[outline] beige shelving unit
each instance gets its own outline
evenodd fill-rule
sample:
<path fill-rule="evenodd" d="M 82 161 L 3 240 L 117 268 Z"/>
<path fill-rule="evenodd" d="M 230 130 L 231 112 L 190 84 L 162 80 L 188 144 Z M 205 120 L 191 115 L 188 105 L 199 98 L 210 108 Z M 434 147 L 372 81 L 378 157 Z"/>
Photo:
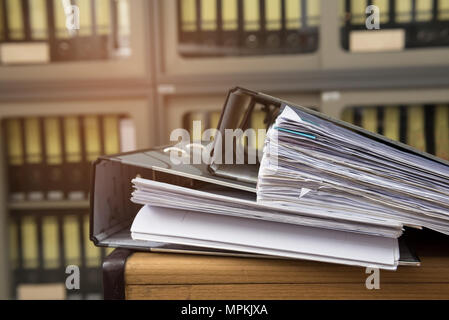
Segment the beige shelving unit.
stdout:
<path fill-rule="evenodd" d="M 318 50 L 314 53 L 289 55 L 193 58 L 185 58 L 178 53 L 177 17 L 176 0 L 131 0 L 130 4 L 131 38 L 131 57 L 115 60 L 61 63 L 27 66 L 0 66 L 0 117 L 15 115 L 111 112 L 126 112 L 135 122 L 138 148 L 145 148 L 169 142 L 168 135 L 172 129 L 182 126 L 183 116 L 188 112 L 198 110 L 220 110 L 223 106 L 227 91 L 232 87 L 241 86 L 260 91 L 306 106 L 315 106 L 318 110 L 339 118 L 343 109 L 348 106 L 411 103 L 449 103 L 449 47 L 437 48 L 412 49 L 399 52 L 351 53 L 342 49 L 340 38 L 341 16 L 340 0 L 318 0 L 321 7 Z M 0 183 L 0 234 L 2 243 L 7 244 L 6 216 L 7 209 L 4 155 L 0 159 L 1 168 Z M 9 296 L 7 250 L 0 250 L 0 299 Z"/>

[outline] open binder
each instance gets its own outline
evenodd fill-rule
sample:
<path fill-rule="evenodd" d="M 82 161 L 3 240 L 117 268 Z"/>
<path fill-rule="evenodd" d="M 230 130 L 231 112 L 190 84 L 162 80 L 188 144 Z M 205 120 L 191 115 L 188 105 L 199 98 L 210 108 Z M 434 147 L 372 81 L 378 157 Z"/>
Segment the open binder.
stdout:
<path fill-rule="evenodd" d="M 130 181 L 137 176 L 146 179 L 168 183 L 173 185 L 195 189 L 201 188 L 207 185 L 218 185 L 225 189 L 238 190 L 249 193 L 255 193 L 259 163 L 236 166 L 221 164 L 217 157 L 225 157 L 227 152 L 212 152 L 212 160 L 210 165 L 203 164 L 175 164 L 170 161 L 170 146 L 152 149 L 101 157 L 94 163 L 91 194 L 91 218 L 90 233 L 92 241 L 98 246 L 123 247 L 143 250 L 160 251 L 191 252 L 213 254 L 242 255 L 236 252 L 169 244 L 161 242 L 152 242 L 133 240 L 130 234 L 130 226 L 140 207 L 129 200 L 133 189 Z M 408 152 L 448 166 L 448 162 L 423 152 L 418 151 L 406 145 L 322 114 L 264 94 L 237 87 L 230 91 L 226 100 L 218 126 L 218 131 L 223 133 L 225 129 L 235 129 L 240 128 L 244 130 L 249 126 L 251 114 L 257 109 L 265 112 L 265 122 L 268 127 L 275 119 L 282 107 L 287 105 L 298 109 L 302 111 L 361 134 L 366 137 L 379 141 L 399 150 Z M 400 238 L 400 264 L 419 264 L 419 260 L 404 244 L 404 239 Z M 245 142 L 244 146 L 246 154 L 250 149 L 250 142 Z M 213 150 L 220 146 L 215 144 Z"/>

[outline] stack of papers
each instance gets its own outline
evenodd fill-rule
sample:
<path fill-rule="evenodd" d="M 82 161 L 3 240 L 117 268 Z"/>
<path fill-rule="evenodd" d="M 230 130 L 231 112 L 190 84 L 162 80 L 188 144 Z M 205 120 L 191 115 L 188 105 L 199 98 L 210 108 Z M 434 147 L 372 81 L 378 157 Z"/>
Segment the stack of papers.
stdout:
<path fill-rule="evenodd" d="M 257 199 L 259 203 L 296 210 L 317 209 L 330 216 L 341 213 L 362 218 L 368 216 L 413 226 L 426 227 L 449 235 L 449 167 L 435 161 L 407 152 L 402 151 L 395 147 L 370 138 L 296 109 L 285 107 L 268 132 L 258 178 Z"/>
<path fill-rule="evenodd" d="M 144 206 L 137 215 L 131 227 L 132 239 L 144 240 L 216 249 L 361 266 L 368 266 L 395 270 L 399 260 L 398 237 L 403 233 L 403 226 L 424 227 L 449 234 L 449 167 L 443 164 L 412 153 L 386 142 L 379 141 L 302 111 L 286 106 L 268 131 L 258 177 L 257 194 L 242 189 L 219 186 L 213 183 L 205 183 L 201 189 L 185 187 L 139 178 L 133 179 L 134 190 L 131 200 Z"/>

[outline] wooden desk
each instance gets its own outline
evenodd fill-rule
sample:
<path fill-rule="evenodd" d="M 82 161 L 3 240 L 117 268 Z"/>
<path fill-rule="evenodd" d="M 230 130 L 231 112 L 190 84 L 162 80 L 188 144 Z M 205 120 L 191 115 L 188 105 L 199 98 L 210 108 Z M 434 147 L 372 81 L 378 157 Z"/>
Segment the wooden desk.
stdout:
<path fill-rule="evenodd" d="M 134 252 L 121 249 L 115 250 L 104 262 L 104 278 L 105 298 L 114 299 L 118 298 L 135 299 L 346 299 L 449 299 L 449 237 L 437 235 L 436 239 L 445 239 L 431 243 L 424 241 L 416 249 L 422 263 L 420 267 L 399 267 L 397 271 L 380 271 L 380 290 L 369 290 L 364 286 L 367 275 L 364 268 L 295 260 L 223 257 L 180 254 Z"/>

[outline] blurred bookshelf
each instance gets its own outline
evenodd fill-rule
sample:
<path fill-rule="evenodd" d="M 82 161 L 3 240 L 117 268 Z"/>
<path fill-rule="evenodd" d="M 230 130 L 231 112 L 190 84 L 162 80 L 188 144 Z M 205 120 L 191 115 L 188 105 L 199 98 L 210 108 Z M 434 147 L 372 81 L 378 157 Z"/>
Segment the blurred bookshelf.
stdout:
<path fill-rule="evenodd" d="M 350 43 L 351 33 L 357 31 L 366 30 L 365 22 L 366 18 L 365 9 L 368 4 L 376 5 L 379 9 L 380 13 L 380 22 L 383 29 L 403 31 L 404 35 L 404 50 L 415 48 L 449 47 L 449 2 L 442 0 L 405 0 L 401 1 L 391 0 L 375 0 L 371 1 L 359 0 L 339 0 L 343 8 L 343 12 L 341 17 L 343 26 L 341 41 L 342 47 L 346 50 L 351 50 Z"/>
<path fill-rule="evenodd" d="M 425 74 L 416 73 L 421 86 L 433 77 L 429 72 L 433 66 L 436 73 L 437 67 L 447 66 L 448 62 L 447 57 L 449 51 L 446 35 L 448 31 L 447 1 L 441 0 L 375 0 L 371 1 L 357 0 L 340 0 L 331 3 L 336 13 L 331 14 L 327 11 L 322 13 L 326 18 L 329 33 L 323 33 L 321 37 L 325 37 L 323 52 L 323 58 L 325 68 L 342 69 L 349 71 L 366 70 L 394 69 L 396 74 L 389 75 L 396 82 L 407 73 L 407 69 L 414 68 L 422 70 Z M 374 18 L 379 22 L 378 29 L 370 29 Z M 401 83 L 403 87 L 413 85 L 412 81 Z M 377 7 L 376 12 L 368 8 L 369 4 Z M 442 84 L 440 80 L 431 85 Z"/>
<path fill-rule="evenodd" d="M 81 288 L 74 293 L 67 290 L 65 297 L 71 299 L 102 298 L 101 275 L 101 261 L 112 249 L 96 248 L 89 238 L 89 196 L 91 163 L 101 154 L 112 154 L 135 148 L 132 137 L 127 133 L 132 125 L 131 119 L 125 114 L 95 114 L 83 115 L 79 114 L 63 115 L 54 114 L 45 116 L 7 117 L 2 119 L 2 134 L 4 138 L 8 185 L 9 237 L 10 266 L 13 274 L 12 291 L 13 297 L 19 297 L 18 288 L 27 285 L 65 283 L 65 268 L 69 265 L 77 265 L 80 269 Z"/>
<path fill-rule="evenodd" d="M 64 298 L 101 298 L 101 283 L 98 267 L 106 249 L 92 247 L 86 237 L 90 162 L 102 153 L 113 153 L 122 149 L 116 138 L 107 139 L 106 126 L 131 118 L 135 126 L 137 145 L 141 149 L 167 143 L 171 130 L 183 127 L 193 135 L 193 121 L 201 121 L 201 129 L 216 128 L 227 91 L 237 85 L 266 93 L 346 120 L 447 159 L 449 64 L 449 4 L 447 0 L 100 0 L 68 1 L 80 8 L 80 31 L 72 36 L 65 28 L 65 17 L 60 0 L 0 0 L 0 115 L 2 119 L 3 169 L 4 208 L 1 213 L 8 221 L 0 220 L 2 231 L 9 230 L 9 257 L 0 260 L 11 272 L 9 293 L 18 298 L 47 287 L 58 293 L 65 276 L 63 268 L 71 261 L 79 262 L 84 289 L 77 295 L 67 291 Z M 373 36 L 387 33 L 398 34 L 393 50 L 378 46 L 374 48 L 351 47 L 353 35 Z M 380 9 L 380 30 L 365 30 L 366 8 L 374 4 Z M 30 60 L 14 61 L 14 47 L 23 53 L 39 52 Z M 250 125 L 256 128 L 264 127 L 264 118 L 257 113 Z M 0 280 L 10 278 L 0 267 Z M 96 110 L 95 105 L 99 100 L 104 104 Z M 65 239 L 66 230 L 74 240 Z"/>
<path fill-rule="evenodd" d="M 250 139 L 243 138 L 242 143 L 245 145 L 258 150 L 262 150 L 264 143 L 266 130 L 268 130 L 268 124 L 272 122 L 273 118 L 276 114 L 270 106 L 255 103 L 252 107 L 251 116 L 240 128 L 244 131 L 248 129 L 253 129 L 255 132 L 255 136 L 247 137 Z M 211 135 L 215 136 L 215 131 L 218 127 L 221 115 L 221 109 L 211 111 L 197 110 L 190 111 L 184 114 L 182 120 L 183 128 L 188 131 L 191 141 L 196 142 L 204 141 L 201 134 L 207 130 L 212 129 Z M 317 107 L 308 107 L 314 110 L 318 111 Z"/>
<path fill-rule="evenodd" d="M 66 1 L 67 5 L 76 5 L 79 9 L 79 30 L 72 33 L 66 29 L 66 15 L 62 0 L 0 0 L 0 64 L 16 64 L 51 63 L 63 61 L 100 60 L 129 55 L 129 15 L 128 8 L 129 4 L 127 0 L 98 0 L 92 1 L 86 0 Z"/>
<path fill-rule="evenodd" d="M 87 200 L 89 192 L 91 162 L 97 159 L 100 155 L 117 153 L 122 149 L 120 131 L 121 127 L 128 124 L 129 120 L 125 115 L 72 115 L 66 116 L 31 117 L 7 118 L 3 119 L 3 132 L 6 143 L 9 187 L 9 203 L 25 201 L 57 201 Z"/>
<path fill-rule="evenodd" d="M 320 1 L 300 0 L 219 0 L 170 0 L 168 1 L 153 1 L 153 18 L 157 21 L 155 25 L 155 40 L 156 72 L 159 79 L 168 78 L 175 81 L 184 77 L 200 81 L 207 76 L 215 77 L 270 72 L 277 73 L 301 69 L 316 70 L 319 66 L 320 20 Z"/>

